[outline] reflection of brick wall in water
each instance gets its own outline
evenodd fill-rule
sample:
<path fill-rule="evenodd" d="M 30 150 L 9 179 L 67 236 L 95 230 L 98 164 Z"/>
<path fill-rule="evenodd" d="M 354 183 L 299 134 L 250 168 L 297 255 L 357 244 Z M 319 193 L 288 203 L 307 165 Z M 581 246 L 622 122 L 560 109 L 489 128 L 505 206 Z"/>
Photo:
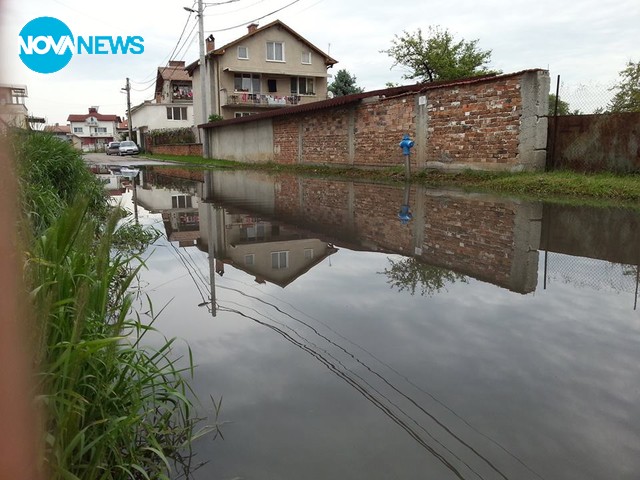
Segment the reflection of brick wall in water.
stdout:
<path fill-rule="evenodd" d="M 413 222 L 403 226 L 398 217 L 398 213 L 404 201 L 404 190 L 400 188 L 387 186 L 366 184 L 356 184 L 354 199 L 355 221 L 356 230 L 363 240 L 367 240 L 367 243 L 377 245 L 380 250 L 388 250 L 402 254 L 413 255 Z M 414 199 L 416 195 L 411 195 L 410 199 Z"/>
<path fill-rule="evenodd" d="M 349 215 L 349 193 L 350 185 L 349 183 L 321 180 L 307 179 L 303 181 L 303 211 L 300 213 L 307 219 L 325 226 L 348 228 L 350 220 Z"/>
<path fill-rule="evenodd" d="M 280 176 L 278 180 L 278 194 L 276 198 L 276 212 L 287 216 L 302 217 L 324 233 L 330 233 L 338 242 L 352 239 L 354 230 L 360 246 L 370 250 L 388 251 L 409 256 L 416 256 L 428 264 L 447 268 L 508 287 L 515 257 L 515 233 L 516 206 L 506 202 L 472 199 L 466 199 L 461 196 L 430 195 L 427 190 L 411 188 L 409 199 L 414 217 L 408 225 L 402 225 L 397 215 L 405 199 L 403 188 L 390 186 L 330 181 L 317 179 L 299 179 L 289 176 Z M 422 249 L 421 255 L 415 255 L 416 247 Z"/>
<path fill-rule="evenodd" d="M 176 168 L 168 166 L 164 166 L 160 167 L 147 167 L 149 171 L 163 176 L 183 179 L 190 180 L 194 180 L 200 182 L 204 182 L 204 170 L 198 169 L 194 169 Z"/>
<path fill-rule="evenodd" d="M 512 267 L 514 248 L 515 206 L 511 204 L 463 199 L 448 197 L 427 197 L 425 226 L 422 258 L 428 263 L 443 266 L 474 275 L 478 278 L 490 278 L 493 283 L 506 284 L 509 278 Z"/>

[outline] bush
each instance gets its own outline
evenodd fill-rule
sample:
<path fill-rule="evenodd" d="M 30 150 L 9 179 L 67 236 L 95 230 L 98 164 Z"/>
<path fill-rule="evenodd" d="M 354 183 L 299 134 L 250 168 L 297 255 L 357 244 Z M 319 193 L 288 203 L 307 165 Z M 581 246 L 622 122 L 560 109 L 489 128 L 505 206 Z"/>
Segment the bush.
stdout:
<path fill-rule="evenodd" d="M 193 130 L 190 128 L 186 127 L 184 128 L 150 130 L 148 133 L 151 139 L 153 145 L 182 144 L 186 144 L 195 143 L 195 136 Z"/>
<path fill-rule="evenodd" d="M 107 196 L 103 186 L 88 169 L 82 157 L 82 153 L 74 149 L 71 144 L 61 141 L 50 134 L 41 132 L 18 132 L 12 134 L 11 143 L 17 170 L 17 175 L 24 212 L 31 222 L 32 231 L 36 236 L 53 223 L 63 209 L 81 197 L 87 200 L 91 214 L 102 218 L 106 217 L 108 207 Z"/>

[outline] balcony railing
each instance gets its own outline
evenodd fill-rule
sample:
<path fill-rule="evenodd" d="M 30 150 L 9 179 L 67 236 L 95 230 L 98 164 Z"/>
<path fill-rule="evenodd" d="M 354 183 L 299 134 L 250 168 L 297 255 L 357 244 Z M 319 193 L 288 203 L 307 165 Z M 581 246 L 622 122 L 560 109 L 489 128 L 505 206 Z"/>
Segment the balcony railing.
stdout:
<path fill-rule="evenodd" d="M 243 105 L 250 106 L 273 107 L 282 107 L 296 105 L 300 103 L 300 95 L 283 96 L 279 96 L 241 92 L 236 92 L 228 97 L 227 105 Z"/>

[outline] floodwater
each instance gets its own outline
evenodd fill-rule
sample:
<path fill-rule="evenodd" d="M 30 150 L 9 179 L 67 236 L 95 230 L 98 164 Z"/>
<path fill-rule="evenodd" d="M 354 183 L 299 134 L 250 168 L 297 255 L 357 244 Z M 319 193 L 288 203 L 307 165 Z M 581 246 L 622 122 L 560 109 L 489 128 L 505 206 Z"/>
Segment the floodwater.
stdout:
<path fill-rule="evenodd" d="M 451 190 L 437 190 L 242 172 L 199 172 L 146 167 L 136 190 L 138 218 L 166 233 L 150 250 L 142 285 L 161 314 L 155 325 L 167 336 L 185 339 L 176 351 L 184 353 L 188 342 L 197 367 L 193 384 L 202 416 L 213 416 L 212 398 L 223 403 L 218 419 L 224 439 L 206 437 L 195 442 L 193 465 L 203 464 L 191 476 L 197 479 L 547 479 L 640 479 L 640 315 L 638 289 L 640 215 L 635 211 L 550 205 Z"/>

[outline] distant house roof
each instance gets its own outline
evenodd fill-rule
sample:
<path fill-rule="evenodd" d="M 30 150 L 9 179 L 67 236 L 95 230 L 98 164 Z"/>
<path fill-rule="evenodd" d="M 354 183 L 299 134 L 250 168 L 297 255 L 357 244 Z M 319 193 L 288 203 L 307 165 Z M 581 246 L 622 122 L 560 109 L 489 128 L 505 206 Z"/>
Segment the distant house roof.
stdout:
<path fill-rule="evenodd" d="M 82 114 L 70 114 L 67 119 L 68 122 L 80 122 L 85 121 L 88 117 L 95 117 L 99 121 L 111 121 L 120 122 L 121 120 L 119 116 L 115 115 L 107 115 L 98 113 L 96 108 L 90 107 L 88 113 Z"/>
<path fill-rule="evenodd" d="M 70 134 L 71 132 L 70 127 L 65 125 L 61 125 L 55 124 L 57 125 L 51 125 L 45 126 L 45 132 L 64 134 Z"/>
<path fill-rule="evenodd" d="M 219 48 L 213 50 L 207 53 L 205 57 L 211 57 L 217 55 L 224 55 L 227 49 L 235 45 L 244 41 L 249 38 L 270 28 L 275 27 L 282 28 L 288 31 L 292 35 L 311 48 L 322 57 L 323 57 L 326 65 L 331 66 L 339 62 L 334 59 L 307 40 L 280 20 L 276 20 L 266 25 L 253 29 L 243 36 Z M 199 59 L 185 67 L 185 69 L 189 75 L 192 75 L 194 70 L 199 67 Z"/>
<path fill-rule="evenodd" d="M 162 91 L 164 82 L 171 81 L 180 81 L 191 82 L 192 80 L 189 75 L 185 70 L 185 61 L 169 61 L 168 65 L 164 67 L 158 67 L 155 90 L 156 94 L 160 94 Z"/>

